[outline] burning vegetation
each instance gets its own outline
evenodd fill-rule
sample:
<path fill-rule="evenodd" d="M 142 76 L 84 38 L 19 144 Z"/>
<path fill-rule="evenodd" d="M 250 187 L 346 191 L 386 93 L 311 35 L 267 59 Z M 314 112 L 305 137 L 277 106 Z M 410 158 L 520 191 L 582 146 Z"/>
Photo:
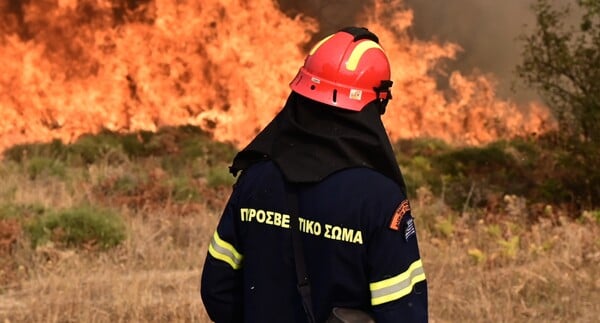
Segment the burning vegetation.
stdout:
<path fill-rule="evenodd" d="M 71 143 L 84 133 L 96 133 L 104 129 L 118 132 L 155 131 L 164 126 L 195 125 L 212 134 L 215 139 L 242 146 L 268 122 L 282 106 L 290 90 L 288 84 L 302 64 L 307 46 L 320 27 L 317 21 L 303 15 L 287 16 L 273 0 L 181 1 L 157 0 L 54 0 L 24 1 L 10 0 L 0 3 L 0 59 L 4 62 L 0 79 L 0 151 L 16 144 L 57 139 Z M 460 46 L 413 39 L 409 32 L 413 13 L 400 1 L 378 1 L 356 18 L 356 23 L 367 27 L 378 34 L 391 61 L 394 97 L 384 118 L 392 138 L 437 137 L 452 143 L 481 144 L 505 137 L 543 132 L 553 124 L 545 107 L 537 103 L 522 106 L 497 98 L 493 79 L 483 75 L 464 75 L 456 71 L 448 73 L 450 90 L 440 91 L 431 72 L 439 71 L 442 61 L 455 58 Z"/>
<path fill-rule="evenodd" d="M 209 321 L 197 292 L 202 258 L 235 179 L 226 169 L 234 155 L 281 108 L 290 90 L 288 84 L 302 64 L 307 49 L 322 35 L 340 26 L 287 12 L 272 0 L 0 0 L 0 133 L 0 178 L 0 318 L 7 322 Z M 456 44 L 416 39 L 412 34 L 413 14 L 400 0 L 352 1 L 343 17 L 360 7 L 354 21 L 376 32 L 391 60 L 394 97 L 384 117 L 407 185 L 431 284 L 430 320 L 451 322 L 596 321 L 599 313 L 595 302 L 600 286 L 600 173 L 597 141 L 572 139 L 560 132 L 544 132 L 555 125 L 545 106 L 534 102 L 521 105 L 499 98 L 493 76 L 445 70 L 444 64 L 456 58 L 462 49 Z M 321 1 L 332 5 L 323 12 L 335 12 L 345 1 Z M 294 3 L 308 8 L 321 0 Z M 593 77 L 594 68 L 575 68 Z M 466 307 L 465 295 L 478 298 Z M 444 90 L 439 87 L 439 75 L 445 75 Z"/>

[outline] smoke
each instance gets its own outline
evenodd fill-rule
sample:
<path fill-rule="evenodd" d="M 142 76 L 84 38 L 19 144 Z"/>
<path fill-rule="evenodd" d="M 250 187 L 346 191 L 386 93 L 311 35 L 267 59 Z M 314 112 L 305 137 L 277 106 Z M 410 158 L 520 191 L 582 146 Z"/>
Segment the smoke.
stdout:
<path fill-rule="evenodd" d="M 360 14 L 373 5 L 373 1 L 367 0 L 307 0 L 303 1 L 285 0 L 278 0 L 281 10 L 290 16 L 294 16 L 298 14 L 302 14 L 316 19 L 319 23 L 319 32 L 314 35 L 313 42 L 342 28 L 348 26 L 355 24 Z"/>
<path fill-rule="evenodd" d="M 413 10 L 414 20 L 411 32 L 417 38 L 423 40 L 432 40 L 443 43 L 449 42 L 457 44 L 463 49 L 454 60 L 446 62 L 445 69 L 448 73 L 457 70 L 464 74 L 481 73 L 488 75 L 492 74 L 497 83 L 497 89 L 499 97 L 508 98 L 521 102 L 538 98 L 532 91 L 524 88 L 519 83 L 514 71 L 522 53 L 522 44 L 516 39 L 536 23 L 530 7 L 534 0 L 455 0 L 451 1 L 441 0 L 404 0 L 405 6 Z M 365 0 L 354 1 L 344 0 L 312 0 L 304 1 L 278 0 L 283 11 L 289 14 L 302 13 L 317 19 L 320 25 L 320 33 L 314 37 L 321 37 L 347 25 L 354 24 L 359 15 L 373 5 L 373 1 Z M 442 90 L 448 86 L 448 75 L 435 75 Z"/>
<path fill-rule="evenodd" d="M 456 43 L 463 48 L 456 60 L 448 63 L 448 69 L 452 70 L 456 69 L 464 73 L 480 72 L 485 74 L 492 73 L 497 80 L 497 90 L 500 97 L 509 97 L 521 101 L 533 99 L 537 96 L 530 90 L 521 87 L 514 72 L 516 65 L 520 62 L 522 51 L 522 45 L 517 38 L 528 31 L 535 23 L 535 18 L 530 8 L 534 0 L 455 0 L 451 1 L 437 0 L 405 0 L 406 4 L 414 10 L 413 32 L 417 38 L 434 39 L 441 42 L 451 42 Z"/>

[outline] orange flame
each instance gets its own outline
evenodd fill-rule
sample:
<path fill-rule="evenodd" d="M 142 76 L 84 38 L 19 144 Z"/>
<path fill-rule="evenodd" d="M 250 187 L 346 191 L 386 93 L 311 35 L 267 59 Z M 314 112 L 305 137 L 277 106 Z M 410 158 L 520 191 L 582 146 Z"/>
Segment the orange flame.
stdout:
<path fill-rule="evenodd" d="M 125 0 L 37 0 L 18 5 L 0 4 L 0 59 L 4 62 L 0 79 L 0 151 L 14 144 L 58 138 L 68 143 L 85 133 L 94 133 L 104 128 L 117 131 L 155 130 L 164 125 L 194 124 L 210 132 L 219 140 L 231 141 L 242 146 L 267 124 L 283 104 L 289 92 L 288 84 L 304 60 L 303 47 L 318 30 L 316 22 L 305 17 L 290 18 L 283 14 L 272 0 L 214 0 L 202 1 L 138 0 L 136 6 Z M 391 137 L 436 136 L 453 142 L 484 143 L 499 137 L 540 131 L 546 128 L 550 119 L 543 106 L 533 104 L 527 114 L 513 104 L 495 99 L 493 82 L 482 76 L 465 76 L 455 72 L 450 76 L 453 93 L 451 99 L 436 89 L 435 80 L 428 74 L 442 58 L 453 58 L 459 47 L 452 44 L 439 44 L 411 39 L 406 30 L 412 24 L 412 12 L 401 8 L 401 1 L 386 2 L 394 7 L 393 15 L 385 15 L 379 2 L 365 19 L 365 24 L 379 35 L 392 62 L 395 95 L 385 118 Z"/>
<path fill-rule="evenodd" d="M 527 107 L 519 107 L 515 103 L 501 100 L 496 97 L 493 78 L 480 75 L 465 76 L 456 71 L 451 73 L 449 78 L 450 90 L 446 93 L 436 90 L 436 81 L 430 74 L 442 59 L 454 59 L 461 48 L 455 44 L 441 44 L 413 39 L 409 36 L 408 29 L 412 24 L 413 14 L 411 10 L 405 10 L 402 2 L 397 0 L 382 2 L 376 2 L 374 10 L 363 18 L 370 29 L 377 30 L 391 62 L 394 83 L 393 92 L 394 96 L 384 117 L 391 138 L 433 137 L 460 144 L 483 144 L 500 138 L 543 132 L 553 127 L 553 121 L 547 109 L 539 103 L 531 102 Z"/>

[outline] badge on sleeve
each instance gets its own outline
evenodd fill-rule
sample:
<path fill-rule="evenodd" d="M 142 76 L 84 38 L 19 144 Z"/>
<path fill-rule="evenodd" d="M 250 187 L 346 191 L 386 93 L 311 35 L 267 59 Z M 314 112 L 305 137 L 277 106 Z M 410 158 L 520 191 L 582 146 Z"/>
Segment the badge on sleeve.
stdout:
<path fill-rule="evenodd" d="M 396 231 L 400 231 L 401 227 L 402 220 L 405 214 L 411 210 L 410 205 L 407 199 L 404 199 L 397 208 L 393 216 L 389 225 L 389 228 Z"/>

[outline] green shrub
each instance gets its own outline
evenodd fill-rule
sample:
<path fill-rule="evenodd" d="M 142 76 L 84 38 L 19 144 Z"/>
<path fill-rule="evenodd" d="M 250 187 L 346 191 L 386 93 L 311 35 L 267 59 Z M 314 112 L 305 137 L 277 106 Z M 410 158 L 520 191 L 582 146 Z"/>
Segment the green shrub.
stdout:
<path fill-rule="evenodd" d="M 150 142 L 154 135 L 154 133 L 147 131 L 139 131 L 141 132 L 122 135 L 121 140 L 121 145 L 124 152 L 132 159 L 148 157 L 156 153 L 157 145 L 152 145 Z"/>
<path fill-rule="evenodd" d="M 590 222 L 600 224 L 600 210 L 587 210 L 583 211 L 581 216 L 579 220 L 582 221 L 587 220 L 585 219 L 592 221 Z"/>
<path fill-rule="evenodd" d="M 211 144 L 207 148 L 207 163 L 211 166 L 215 166 L 220 163 L 224 163 L 228 164 L 232 161 L 234 157 L 237 152 L 237 150 L 232 144 L 228 143 L 215 142 L 211 142 Z"/>
<path fill-rule="evenodd" d="M 408 163 L 410 159 L 416 156 L 421 156 L 428 157 L 435 156 L 448 151 L 452 148 L 441 139 L 433 138 L 417 138 L 413 139 L 402 139 L 397 141 L 394 146 L 394 149 L 396 153 L 396 158 L 400 164 Z"/>
<path fill-rule="evenodd" d="M 213 188 L 217 187 L 230 186 L 234 185 L 235 179 L 229 171 L 227 167 L 223 165 L 212 167 L 208 170 L 207 178 L 207 182 L 208 186 Z"/>
<path fill-rule="evenodd" d="M 159 142 L 162 147 L 161 161 L 161 165 L 163 169 L 175 176 L 190 176 L 197 177 L 197 175 L 206 176 L 206 172 L 197 170 L 207 168 L 218 164 L 231 162 L 237 150 L 232 144 L 217 142 L 211 139 L 210 136 L 198 128 L 191 126 L 182 126 L 177 128 L 172 128 L 168 127 L 160 130 L 152 141 Z"/>
<path fill-rule="evenodd" d="M 204 138 L 200 139 L 200 138 L 193 137 L 191 138 L 187 138 L 183 140 L 180 144 L 181 150 L 180 158 L 187 160 L 193 160 L 200 157 L 206 157 L 208 152 L 206 140 Z"/>
<path fill-rule="evenodd" d="M 198 201 L 200 198 L 200 194 L 198 188 L 194 184 L 189 178 L 181 177 L 175 177 L 169 181 L 169 186 L 171 194 L 174 200 L 179 201 Z"/>
<path fill-rule="evenodd" d="M 465 147 L 453 150 L 449 152 L 440 154 L 436 158 L 436 166 L 440 167 L 441 171 L 448 174 L 455 175 L 471 173 L 487 173 L 513 167 L 514 161 L 511 156 L 504 151 L 499 145 L 489 145 L 484 147 Z"/>
<path fill-rule="evenodd" d="M 42 215 L 47 211 L 45 207 L 41 205 L 37 204 L 21 204 L 5 203 L 0 205 L 0 219 L 4 219 L 15 218 L 20 220 L 34 216 L 38 216 Z"/>
<path fill-rule="evenodd" d="M 48 241 L 54 242 L 67 247 L 72 247 L 91 246 L 106 249 L 113 247 L 119 244 L 125 239 L 126 233 L 126 229 L 123 219 L 117 214 L 109 210 L 95 208 L 90 206 L 85 206 L 55 212 L 35 218 L 28 224 L 26 228 L 34 248 Z"/>
<path fill-rule="evenodd" d="M 64 159 L 67 154 L 67 146 L 62 143 L 59 139 L 55 139 L 48 143 L 43 143 L 21 144 L 15 145 L 7 149 L 3 153 L 3 155 L 6 160 L 11 160 L 20 163 L 33 157 L 44 157 L 50 159 Z"/>
<path fill-rule="evenodd" d="M 406 158 L 407 163 L 401 166 L 402 171 L 409 195 L 413 195 L 416 194 L 416 190 L 421 187 L 434 187 L 439 188 L 441 184 L 441 175 L 437 170 L 432 167 L 432 163 L 429 157 L 426 157 L 421 155 L 417 155 L 410 159 Z"/>
<path fill-rule="evenodd" d="M 145 189 L 150 183 L 150 177 L 147 171 L 149 170 L 142 167 L 134 167 L 133 169 L 129 169 L 129 171 L 115 178 L 114 182 L 108 181 L 108 183 L 111 183 L 110 188 L 110 194 L 118 194 L 131 195 L 139 193 L 139 191 Z"/>
<path fill-rule="evenodd" d="M 434 225 L 435 232 L 434 230 L 434 232 L 445 238 L 449 238 L 453 236 L 455 231 L 455 225 L 454 220 L 452 216 L 447 217 L 445 216 L 438 216 Z"/>
<path fill-rule="evenodd" d="M 505 239 L 502 238 L 497 241 L 500 247 L 501 253 L 502 255 L 508 259 L 515 259 L 520 249 L 520 237 L 518 236 L 515 236 Z"/>
<path fill-rule="evenodd" d="M 173 176 L 180 176 L 184 175 L 189 168 L 194 164 L 192 161 L 186 160 L 177 155 L 173 155 L 169 156 L 166 156 L 160 159 L 161 168 L 165 170 L 165 171 Z M 196 163 L 201 163 L 201 161 L 196 161 Z"/>
<path fill-rule="evenodd" d="M 524 139 L 512 141 L 499 141 L 484 146 L 450 147 L 439 144 L 428 146 L 437 148 L 420 148 L 424 145 L 413 145 L 410 151 L 433 155 L 424 160 L 422 155 L 415 156 L 406 167 L 414 178 L 421 186 L 423 181 L 438 195 L 443 195 L 444 201 L 456 211 L 468 207 L 482 207 L 488 204 L 488 199 L 506 193 L 524 195 L 531 191 L 536 184 L 532 169 L 537 160 L 532 162 L 526 159 L 536 153 L 535 148 L 531 143 Z M 415 179 L 415 169 L 418 176 Z"/>
<path fill-rule="evenodd" d="M 124 162 L 126 159 L 126 155 L 124 152 L 119 134 L 106 130 L 94 135 L 88 134 L 84 135 L 79 138 L 72 144 L 68 148 L 68 162 L 71 164 L 78 165 L 93 164 L 104 159 L 111 164 L 118 164 Z"/>
<path fill-rule="evenodd" d="M 43 156 L 33 156 L 26 161 L 26 170 L 28 175 L 31 179 L 35 179 L 41 176 L 55 176 L 63 179 L 66 175 L 66 168 L 63 162 L 57 159 L 47 157 Z"/>
<path fill-rule="evenodd" d="M 501 141 L 496 143 L 496 145 L 502 145 L 506 153 L 512 155 L 514 161 L 523 167 L 526 167 L 530 169 L 536 167 L 540 160 L 540 155 L 542 152 L 539 142 L 532 138 L 523 138 L 517 137 L 507 142 Z"/>
<path fill-rule="evenodd" d="M 123 150 L 123 145 L 121 141 L 126 140 L 131 141 L 130 135 L 125 135 L 122 140 L 122 135 L 106 130 L 104 130 L 97 134 L 86 134 L 80 137 L 72 144 L 65 145 L 60 140 L 56 139 L 48 143 L 37 143 L 16 145 L 6 150 L 3 154 L 5 159 L 22 163 L 34 158 L 42 158 L 61 161 L 71 166 L 80 166 L 95 163 L 102 159 L 107 159 L 111 163 L 118 163 L 122 162 L 126 159 L 126 155 Z"/>

